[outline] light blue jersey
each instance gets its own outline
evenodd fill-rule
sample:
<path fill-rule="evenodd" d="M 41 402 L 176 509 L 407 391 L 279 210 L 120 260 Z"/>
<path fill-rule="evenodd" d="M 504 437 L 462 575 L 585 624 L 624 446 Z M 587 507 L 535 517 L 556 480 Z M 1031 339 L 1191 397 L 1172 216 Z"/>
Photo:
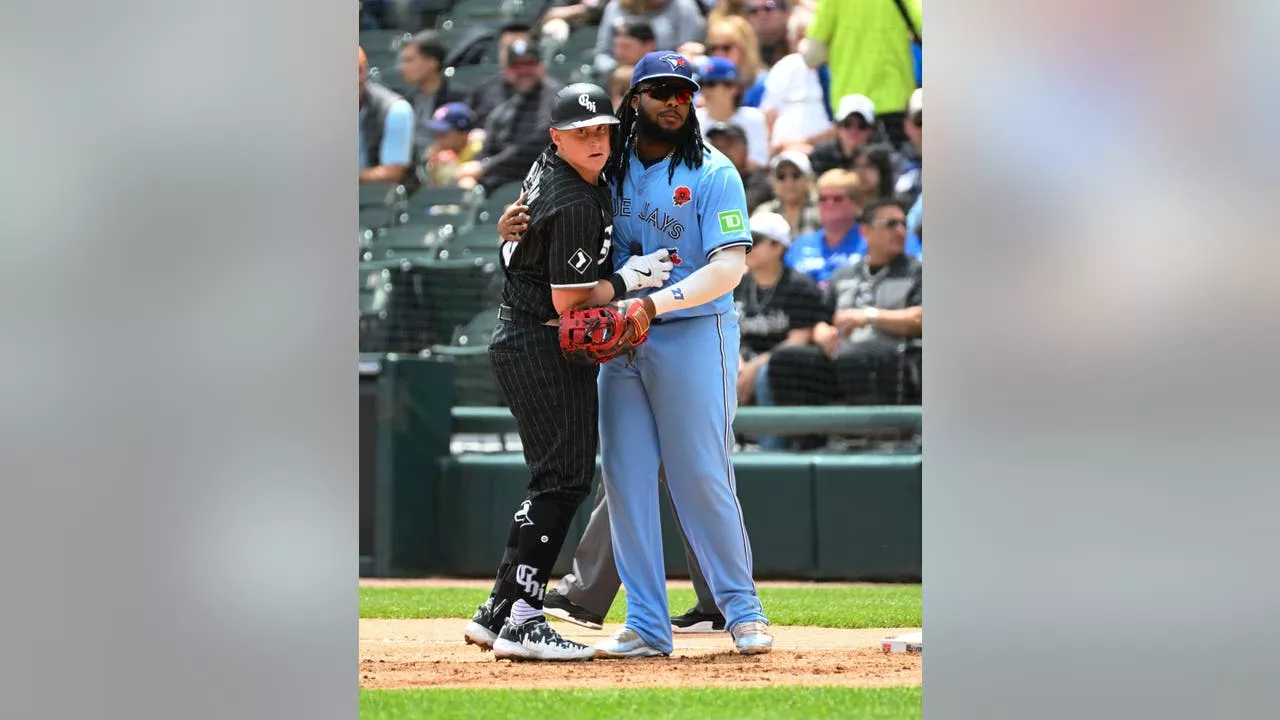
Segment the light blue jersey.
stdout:
<path fill-rule="evenodd" d="M 642 256 L 666 248 L 677 248 L 681 263 L 675 266 L 667 285 L 678 283 L 707 262 L 714 251 L 725 248 L 751 245 L 746 198 L 740 175 L 729 159 L 713 147 L 705 153 L 702 168 L 692 169 L 681 163 L 670 182 L 668 178 L 670 159 L 665 159 L 647 168 L 634 154 L 630 158 L 628 179 L 621 190 L 615 190 L 613 236 L 615 269 L 621 268 L 638 247 Z M 695 307 L 671 312 L 662 316 L 665 320 L 735 312 L 731 291 L 716 299 Z M 649 289 L 633 293 L 628 297 L 642 297 L 657 290 Z"/>
<path fill-rule="evenodd" d="M 728 629 L 739 623 L 766 620 L 752 577 L 752 551 L 737 497 L 731 458 L 733 443 L 732 421 L 736 410 L 740 331 L 731 291 L 700 306 L 665 314 L 654 320 L 647 342 L 638 347 L 633 363 L 621 356 L 603 364 L 599 377 L 600 445 L 615 561 L 627 595 L 626 625 L 651 646 L 668 654 L 674 649 L 660 531 L 658 472 L 661 463 L 682 525 Z M 711 148 L 696 171 L 682 165 L 668 181 L 669 158 L 647 168 L 633 155 L 622 188 L 615 189 L 614 256 L 617 268 L 634 252 L 649 253 L 665 247 L 677 249 L 682 262 L 674 267 L 668 287 L 705 265 L 717 249 L 751 245 L 744 189 L 739 175 L 725 156 Z"/>

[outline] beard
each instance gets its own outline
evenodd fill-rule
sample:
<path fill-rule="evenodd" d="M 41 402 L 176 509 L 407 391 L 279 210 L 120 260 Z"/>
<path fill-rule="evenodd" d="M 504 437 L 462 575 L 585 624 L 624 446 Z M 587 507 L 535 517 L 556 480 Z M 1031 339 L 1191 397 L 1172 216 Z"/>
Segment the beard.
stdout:
<path fill-rule="evenodd" d="M 637 113 L 637 131 L 645 137 L 653 141 L 671 144 L 678 144 L 684 137 L 687 129 L 693 117 L 692 108 L 683 125 L 675 130 L 668 130 L 660 125 L 656 120 L 652 119 L 644 112 Z"/>

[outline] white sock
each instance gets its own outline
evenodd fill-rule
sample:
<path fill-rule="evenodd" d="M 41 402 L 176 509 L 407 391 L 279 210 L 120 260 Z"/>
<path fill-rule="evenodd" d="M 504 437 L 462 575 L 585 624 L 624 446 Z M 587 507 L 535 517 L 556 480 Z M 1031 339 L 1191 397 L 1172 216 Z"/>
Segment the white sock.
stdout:
<path fill-rule="evenodd" d="M 522 598 L 516 601 L 513 606 L 510 615 L 512 625 L 519 625 L 531 619 L 543 616 L 542 609 L 533 607 Z"/>

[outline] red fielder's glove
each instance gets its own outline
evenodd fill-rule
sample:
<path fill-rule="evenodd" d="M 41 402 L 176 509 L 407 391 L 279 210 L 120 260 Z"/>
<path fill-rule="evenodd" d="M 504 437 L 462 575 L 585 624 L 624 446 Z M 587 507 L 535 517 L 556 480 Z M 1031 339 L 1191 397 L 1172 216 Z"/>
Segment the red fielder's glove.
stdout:
<path fill-rule="evenodd" d="M 634 359 L 636 348 L 647 340 L 651 317 L 642 300 L 628 300 L 610 305 L 570 310 L 560 314 L 559 341 L 563 356 L 571 361 L 601 364 L 620 355 L 627 354 L 629 362 Z"/>

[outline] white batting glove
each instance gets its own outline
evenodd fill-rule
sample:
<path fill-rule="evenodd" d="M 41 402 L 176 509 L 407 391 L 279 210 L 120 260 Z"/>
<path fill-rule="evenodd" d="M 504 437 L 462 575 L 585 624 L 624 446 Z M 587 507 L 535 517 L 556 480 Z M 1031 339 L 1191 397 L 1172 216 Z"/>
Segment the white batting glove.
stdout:
<path fill-rule="evenodd" d="M 668 249 L 663 248 L 650 254 L 641 256 L 632 255 L 618 272 L 622 277 L 626 285 L 627 292 L 645 288 L 661 288 L 669 278 L 674 265 L 670 260 L 670 254 Z"/>

